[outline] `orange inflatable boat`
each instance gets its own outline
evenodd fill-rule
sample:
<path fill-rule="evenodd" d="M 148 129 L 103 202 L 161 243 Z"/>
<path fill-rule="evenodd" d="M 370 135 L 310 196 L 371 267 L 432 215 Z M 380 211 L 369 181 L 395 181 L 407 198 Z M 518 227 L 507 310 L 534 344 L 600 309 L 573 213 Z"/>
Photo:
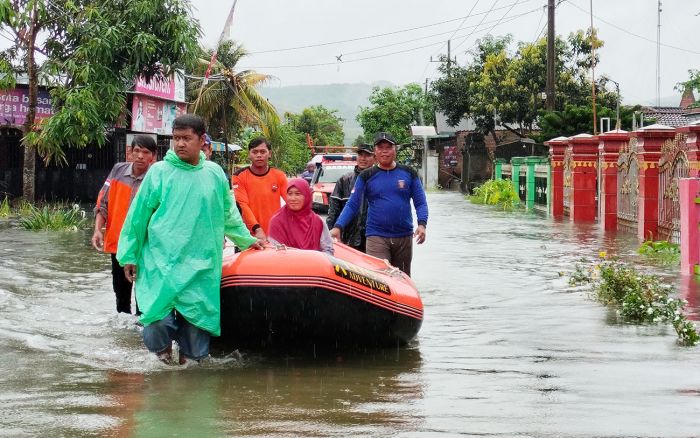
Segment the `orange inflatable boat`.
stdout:
<path fill-rule="evenodd" d="M 235 253 L 233 247 L 227 247 L 224 252 L 221 292 L 221 311 L 222 341 L 233 346 L 256 347 L 298 345 L 307 344 L 379 346 L 403 345 L 416 336 L 421 326 L 423 317 L 423 304 L 413 281 L 401 271 L 382 260 L 367 255 L 336 242 L 334 257 L 318 251 L 300 250 L 281 246 Z"/>

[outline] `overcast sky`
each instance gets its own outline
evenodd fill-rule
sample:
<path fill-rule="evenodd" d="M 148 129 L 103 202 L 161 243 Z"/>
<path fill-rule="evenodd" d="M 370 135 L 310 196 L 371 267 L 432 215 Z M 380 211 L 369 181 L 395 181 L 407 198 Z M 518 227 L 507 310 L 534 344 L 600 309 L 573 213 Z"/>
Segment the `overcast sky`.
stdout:
<path fill-rule="evenodd" d="M 437 64 L 429 62 L 430 58 L 446 52 L 446 40 L 451 37 L 453 54 L 462 66 L 467 60 L 466 51 L 474 47 L 475 40 L 487 34 L 498 35 L 512 34 L 515 41 L 531 41 L 546 32 L 545 0 L 238 0 L 230 36 L 252 53 L 240 64 L 278 77 L 273 85 L 284 86 L 292 85 L 389 81 L 398 85 L 414 82 L 423 84 L 426 78 L 435 78 Z M 625 103 L 656 103 L 656 62 L 657 0 L 593 0 L 594 26 L 599 29 L 599 37 L 605 42 L 596 76 L 604 74 L 619 82 Z M 663 0 L 661 21 L 661 81 L 661 97 L 675 96 L 675 83 L 688 79 L 687 69 L 700 69 L 700 47 L 696 31 L 700 23 L 700 0 Z M 200 21 L 205 34 L 204 43 L 212 47 L 218 39 L 233 0 L 192 0 L 195 15 Z M 590 26 L 589 0 L 564 0 L 557 9 L 556 34 L 563 35 Z M 296 50 L 278 50 L 310 45 L 317 46 Z M 341 63 L 335 58 L 341 55 Z"/>

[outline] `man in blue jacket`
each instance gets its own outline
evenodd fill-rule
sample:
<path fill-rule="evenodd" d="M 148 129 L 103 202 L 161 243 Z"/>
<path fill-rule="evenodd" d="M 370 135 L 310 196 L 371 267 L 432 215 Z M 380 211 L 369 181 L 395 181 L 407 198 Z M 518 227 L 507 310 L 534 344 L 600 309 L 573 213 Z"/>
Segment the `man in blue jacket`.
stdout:
<path fill-rule="evenodd" d="M 363 197 L 367 199 L 368 205 L 366 233 L 366 250 L 367 254 L 386 260 L 410 276 L 411 267 L 413 236 L 419 245 L 425 241 L 428 216 L 428 207 L 424 190 L 417 174 L 412 168 L 396 163 L 396 142 L 390 133 L 381 132 L 375 135 L 374 150 L 377 165 L 361 172 L 356 181 L 353 192 L 331 231 L 333 237 L 340 240 L 342 230 L 349 225 L 360 210 Z M 411 210 L 411 199 L 416 211 L 418 225 L 414 232 Z"/>

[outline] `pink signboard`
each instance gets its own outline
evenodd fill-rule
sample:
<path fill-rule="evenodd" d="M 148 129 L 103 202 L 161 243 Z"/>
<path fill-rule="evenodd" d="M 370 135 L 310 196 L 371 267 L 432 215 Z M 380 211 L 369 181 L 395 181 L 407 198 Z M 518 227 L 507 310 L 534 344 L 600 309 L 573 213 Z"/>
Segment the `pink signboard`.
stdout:
<path fill-rule="evenodd" d="M 186 104 L 169 101 L 165 101 L 147 96 L 133 95 L 131 131 L 135 131 L 167 135 L 172 135 L 172 123 L 176 117 L 186 112 Z"/>
<path fill-rule="evenodd" d="M 184 82 L 178 73 L 172 77 L 159 79 L 157 78 L 152 78 L 149 83 L 143 78 L 141 77 L 136 80 L 134 92 L 137 93 L 169 100 L 184 102 L 185 98 Z"/>
<path fill-rule="evenodd" d="M 20 126 L 24 124 L 26 119 L 26 115 L 29 109 L 29 93 L 27 89 L 12 89 L 10 90 L 0 90 L 0 125 L 11 125 Z M 48 118 L 54 113 L 49 92 L 44 90 L 39 90 L 36 111 L 36 121 Z"/>

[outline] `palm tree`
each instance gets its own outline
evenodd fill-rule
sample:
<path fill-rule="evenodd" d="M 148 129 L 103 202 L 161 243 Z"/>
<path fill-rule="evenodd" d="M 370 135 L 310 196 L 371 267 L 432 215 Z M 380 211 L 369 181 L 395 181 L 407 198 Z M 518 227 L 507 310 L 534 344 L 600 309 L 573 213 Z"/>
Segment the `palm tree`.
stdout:
<path fill-rule="evenodd" d="M 242 46 L 231 41 L 223 41 L 217 51 L 217 58 L 211 67 L 209 80 L 202 85 L 203 78 L 189 81 L 188 92 L 188 100 L 191 106 L 191 111 L 203 117 L 209 126 L 209 130 L 215 137 L 222 132 L 225 138 L 232 139 L 244 128 L 249 126 L 256 128 L 267 135 L 273 134 L 279 122 L 279 117 L 273 105 L 259 93 L 256 87 L 265 83 L 274 77 L 251 70 L 237 71 L 236 65 L 247 53 Z M 203 77 L 206 71 L 212 56 L 212 50 L 202 50 L 202 56 L 194 71 L 194 76 Z"/>

